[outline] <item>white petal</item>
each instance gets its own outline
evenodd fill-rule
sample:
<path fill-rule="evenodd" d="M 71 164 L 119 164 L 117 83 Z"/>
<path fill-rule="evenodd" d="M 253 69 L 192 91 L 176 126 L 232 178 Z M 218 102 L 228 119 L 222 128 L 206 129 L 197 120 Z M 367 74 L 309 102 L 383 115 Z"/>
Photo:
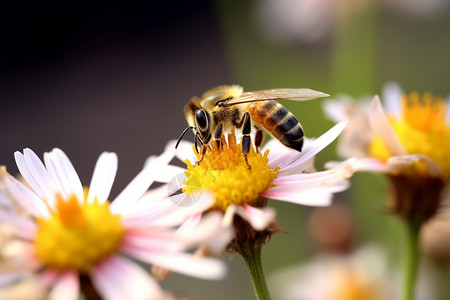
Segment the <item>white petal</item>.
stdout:
<path fill-rule="evenodd" d="M 393 82 L 387 82 L 383 87 L 382 92 L 382 96 L 383 102 L 386 108 L 386 111 L 392 114 L 393 116 L 400 117 L 402 112 L 401 109 L 401 101 L 403 94 L 403 92 L 401 88 L 397 83 Z"/>
<path fill-rule="evenodd" d="M 104 203 L 107 199 L 110 193 L 116 174 L 118 166 L 118 159 L 116 154 L 108 152 L 103 152 L 98 159 L 94 170 L 89 189 L 87 200 L 88 203 L 93 203 L 95 199 L 100 203 Z"/>
<path fill-rule="evenodd" d="M 446 99 L 446 104 L 447 108 L 446 119 L 447 123 L 450 123 L 450 94 L 449 94 Z"/>
<path fill-rule="evenodd" d="M 273 168 L 278 166 L 282 169 L 298 160 L 304 154 L 306 149 L 304 149 L 300 152 L 287 147 L 283 145 L 276 139 L 271 139 L 263 148 L 261 152 L 264 153 L 265 149 L 269 149 L 270 151 L 268 157 L 269 161 L 268 165 Z"/>
<path fill-rule="evenodd" d="M 25 210 L 32 215 L 37 217 L 48 218 L 50 215 L 48 208 L 41 199 L 28 188 L 19 181 L 12 176 L 8 176 L 5 180 L 6 185 L 10 193 Z"/>
<path fill-rule="evenodd" d="M 67 197 L 71 195 L 75 195 L 79 200 L 84 201 L 83 187 L 77 173 L 69 159 L 63 151 L 57 148 L 48 153 L 44 153 L 44 158 L 45 164 L 48 170 L 50 175 L 55 182 L 59 183 L 60 188 L 59 189 L 63 192 L 63 196 Z"/>
<path fill-rule="evenodd" d="M 128 227 L 133 226 L 170 226 L 179 225 L 190 216 L 203 212 L 210 208 L 214 202 L 214 198 L 211 194 L 203 191 L 199 199 L 194 202 L 189 206 L 178 206 L 176 202 L 174 203 L 172 198 L 167 198 L 162 201 L 155 202 L 155 205 L 149 205 L 147 208 L 138 210 L 132 213 L 128 213 L 123 217 L 127 218 L 123 222 L 124 225 Z"/>
<path fill-rule="evenodd" d="M 137 259 L 177 272 L 187 275 L 205 279 L 210 279 L 215 280 L 223 278 L 226 273 L 226 267 L 224 263 L 216 259 L 204 257 L 197 257 L 193 255 L 184 253 L 174 253 L 154 252 L 144 251 L 138 248 L 127 248 L 121 248 L 125 253 Z"/>
<path fill-rule="evenodd" d="M 21 174 L 35 193 L 39 195 L 42 199 L 46 199 L 49 203 L 49 204 L 53 204 L 54 200 L 54 194 L 59 191 L 56 188 L 56 184 L 52 180 L 50 176 L 42 163 L 39 159 L 36 154 L 29 149 L 24 149 L 24 155 L 18 151 L 14 153 L 17 166 Z"/>
<path fill-rule="evenodd" d="M 249 222 L 252 227 L 256 230 L 263 230 L 267 228 L 271 222 L 275 221 L 275 216 L 276 214 L 274 209 L 268 208 L 261 209 L 250 206 L 246 204 L 238 207 L 236 213 L 244 219 Z"/>
<path fill-rule="evenodd" d="M 322 107 L 325 113 L 328 117 L 328 118 L 337 123 L 348 119 L 347 112 L 347 107 L 349 104 L 347 97 L 343 99 L 339 100 L 326 100 L 322 102 Z"/>
<path fill-rule="evenodd" d="M 389 152 L 391 156 L 395 156 L 402 155 L 406 154 L 406 151 L 400 142 L 398 138 L 390 124 L 384 112 L 379 99 L 378 96 L 375 96 L 372 101 L 370 106 L 369 119 L 372 130 L 376 134 L 382 139 L 384 145 Z"/>
<path fill-rule="evenodd" d="M 224 226 L 223 221 L 223 214 L 215 211 L 211 211 L 201 220 L 196 216 L 193 223 L 186 226 L 181 226 L 177 233 L 187 241 L 189 245 L 199 245 L 203 244 L 207 245 L 209 249 L 218 254 L 224 250 L 225 246 L 234 238 L 234 229 L 230 226 Z M 197 215 L 201 218 L 201 214 Z"/>
<path fill-rule="evenodd" d="M 168 165 L 161 168 L 157 173 L 157 177 L 156 175 L 155 181 L 159 182 L 168 183 L 175 177 L 179 174 L 184 173 L 186 169 L 178 166 L 172 165 Z"/>
<path fill-rule="evenodd" d="M 172 159 L 174 155 L 174 150 L 168 150 L 162 154 L 156 159 L 151 161 L 145 165 L 143 169 L 114 200 L 111 205 L 111 210 L 114 212 L 120 212 L 121 209 L 126 208 L 127 205 L 131 205 L 141 197 L 148 189 L 153 182 L 157 174 L 158 170 L 166 166 Z"/>
<path fill-rule="evenodd" d="M 91 278 L 95 287 L 105 300 L 122 300 L 126 299 L 135 300 L 154 300 L 162 298 L 162 291 L 158 284 L 137 264 L 127 259 L 117 256 L 113 256 L 94 268 L 91 273 L 92 274 Z"/>
<path fill-rule="evenodd" d="M 184 162 L 187 159 L 192 163 L 198 160 L 193 149 L 194 144 L 190 142 L 184 141 L 180 141 L 180 142 L 176 150 L 176 152 L 175 156 L 180 160 Z M 175 147 L 176 141 L 171 141 L 167 144 L 166 149 Z"/>
<path fill-rule="evenodd" d="M 77 300 L 80 292 L 80 284 L 78 278 L 78 274 L 75 272 L 67 272 L 62 275 L 56 283 L 56 284 L 52 289 L 49 296 L 49 300 L 58 300 L 62 299 L 69 300 Z"/>
<path fill-rule="evenodd" d="M 306 162 L 312 158 L 323 149 L 336 139 L 343 130 L 348 122 L 344 121 L 337 124 L 330 129 L 325 133 L 318 138 L 314 140 L 310 147 L 306 149 L 302 152 L 302 156 L 297 160 L 293 163 L 288 166 L 281 169 L 281 171 L 285 171 L 296 167 Z"/>

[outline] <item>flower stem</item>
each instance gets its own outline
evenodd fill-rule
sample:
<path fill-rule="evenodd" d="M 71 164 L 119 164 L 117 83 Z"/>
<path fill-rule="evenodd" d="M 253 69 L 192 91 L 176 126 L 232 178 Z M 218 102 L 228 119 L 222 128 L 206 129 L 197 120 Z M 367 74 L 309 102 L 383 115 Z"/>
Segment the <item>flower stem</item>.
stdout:
<path fill-rule="evenodd" d="M 406 222 L 406 249 L 404 265 L 403 284 L 403 300 L 414 300 L 415 285 L 417 274 L 419 258 L 418 239 L 420 226 L 414 222 Z"/>
<path fill-rule="evenodd" d="M 240 249 L 239 253 L 243 258 L 246 263 L 248 269 L 250 273 L 256 296 L 257 300 L 269 300 L 271 299 L 269 291 L 266 282 L 262 264 L 262 258 L 261 253 L 262 247 L 260 246 L 258 247 L 247 247 L 243 249 Z"/>

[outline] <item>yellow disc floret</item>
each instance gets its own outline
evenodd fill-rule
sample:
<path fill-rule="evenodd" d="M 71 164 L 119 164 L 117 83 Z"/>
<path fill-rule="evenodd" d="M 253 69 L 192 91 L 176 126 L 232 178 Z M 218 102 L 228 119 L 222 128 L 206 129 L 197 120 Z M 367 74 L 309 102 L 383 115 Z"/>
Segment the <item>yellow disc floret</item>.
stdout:
<path fill-rule="evenodd" d="M 225 211 L 230 204 L 242 205 L 243 204 L 256 204 L 262 192 L 266 190 L 272 186 L 271 182 L 276 176 L 279 170 L 278 166 L 273 169 L 268 165 L 268 156 L 269 150 L 266 150 L 264 154 L 258 153 L 251 147 L 247 157 L 248 165 L 242 150 L 241 145 L 236 143 L 237 142 L 233 131 L 228 137 L 228 145 L 223 137 L 220 147 L 214 141 L 203 158 L 197 153 L 198 162 L 193 165 L 187 160 L 185 162 L 187 166 L 186 174 L 187 178 L 183 192 L 188 194 L 198 192 L 199 187 L 203 190 L 208 190 L 212 192 L 214 196 L 215 202 L 213 209 L 219 209 Z"/>
<path fill-rule="evenodd" d="M 117 251 L 124 234 L 124 229 L 121 223 L 120 216 L 111 214 L 108 202 L 101 203 L 95 202 L 87 204 L 86 199 L 82 205 L 74 194 L 65 200 L 61 195 L 57 195 L 57 200 L 55 209 L 51 213 L 51 217 L 47 219 L 37 219 L 38 227 L 36 235 L 35 244 L 36 254 L 46 267 L 54 268 L 61 271 L 68 270 L 75 270 L 84 273 L 88 272 L 93 265 L 101 261 Z"/>
<path fill-rule="evenodd" d="M 420 154 L 430 158 L 441 166 L 443 171 L 443 176 L 445 180 L 450 180 L 450 162 L 449 158 L 450 148 L 450 125 L 446 119 L 447 109 L 446 103 L 443 98 L 434 97 L 429 93 L 425 93 L 421 99 L 417 92 L 409 95 L 402 98 L 402 115 L 399 119 L 388 115 L 390 123 L 403 146 L 409 154 Z M 371 145 L 370 149 L 372 156 L 385 161 L 391 156 L 379 137 L 375 137 Z"/>

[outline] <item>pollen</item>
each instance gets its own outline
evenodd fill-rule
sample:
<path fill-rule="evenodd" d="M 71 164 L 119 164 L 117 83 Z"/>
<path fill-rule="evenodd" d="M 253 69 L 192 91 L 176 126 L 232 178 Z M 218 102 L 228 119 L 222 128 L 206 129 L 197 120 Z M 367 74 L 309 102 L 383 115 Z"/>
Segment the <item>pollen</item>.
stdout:
<path fill-rule="evenodd" d="M 57 195 L 57 200 L 55 208 L 48 219 L 37 218 L 38 227 L 35 240 L 35 246 L 36 254 L 40 261 L 47 267 L 61 271 L 70 270 L 74 270 L 83 273 L 87 273 L 93 266 L 117 251 L 124 234 L 124 229 L 121 223 L 120 216 L 111 213 L 108 202 L 100 203 L 96 201 L 92 203 L 87 203 L 85 198 L 83 204 L 73 195 L 65 199 L 61 195 Z"/>
<path fill-rule="evenodd" d="M 414 92 L 409 95 L 402 98 L 402 113 L 401 117 L 388 116 L 390 123 L 404 148 L 405 148 L 408 154 L 419 154 L 424 155 L 430 158 L 442 167 L 444 180 L 450 180 L 450 161 L 448 158 L 450 151 L 450 125 L 446 117 L 448 108 L 443 98 L 435 97 L 429 93 L 425 93 L 421 98 L 418 93 Z M 382 141 L 379 137 L 375 137 L 370 146 L 370 151 L 373 157 L 386 161 L 391 156 Z"/>
<path fill-rule="evenodd" d="M 268 158 L 269 150 L 266 150 L 263 154 L 255 151 L 252 146 L 247 156 L 247 162 L 242 151 L 241 145 L 236 143 L 236 138 L 233 130 L 228 136 L 228 144 L 223 136 L 219 145 L 213 141 L 203 157 L 194 150 L 197 156 L 198 161 L 193 165 L 188 160 L 184 161 L 187 165 L 185 185 L 182 191 L 188 194 L 198 192 L 198 189 L 211 191 L 215 199 L 215 203 L 212 208 L 225 211 L 229 205 L 233 204 L 240 205 L 245 204 L 256 205 L 262 192 L 266 190 L 272 186 L 272 181 L 276 176 L 279 170 L 278 166 L 273 169 L 268 165 Z"/>

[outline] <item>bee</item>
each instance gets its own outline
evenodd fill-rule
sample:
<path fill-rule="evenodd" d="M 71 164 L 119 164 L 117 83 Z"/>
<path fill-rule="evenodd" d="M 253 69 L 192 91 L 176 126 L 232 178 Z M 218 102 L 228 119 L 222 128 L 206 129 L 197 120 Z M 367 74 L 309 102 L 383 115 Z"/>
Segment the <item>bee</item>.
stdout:
<path fill-rule="evenodd" d="M 309 89 L 271 89 L 249 92 L 244 92 L 243 87 L 236 85 L 224 85 L 212 89 L 204 93 L 201 97 L 193 97 L 184 109 L 186 119 L 189 126 L 184 130 L 177 142 L 176 147 L 188 129 L 193 129 L 195 136 L 194 141 L 198 152 L 198 140 L 203 146 L 208 144 L 213 137 L 219 144 L 223 131 L 227 131 L 233 128 L 241 128 L 243 134 L 241 143 L 245 157 L 250 150 L 251 140 L 250 136 L 252 125 L 257 129 L 254 138 L 254 144 L 257 149 L 262 145 L 264 138 L 264 129 L 272 136 L 280 141 L 283 145 L 301 152 L 304 138 L 303 128 L 295 116 L 286 108 L 275 100 L 283 99 L 298 100 L 308 100 L 329 95 Z M 206 148 L 202 146 L 204 155 Z"/>

